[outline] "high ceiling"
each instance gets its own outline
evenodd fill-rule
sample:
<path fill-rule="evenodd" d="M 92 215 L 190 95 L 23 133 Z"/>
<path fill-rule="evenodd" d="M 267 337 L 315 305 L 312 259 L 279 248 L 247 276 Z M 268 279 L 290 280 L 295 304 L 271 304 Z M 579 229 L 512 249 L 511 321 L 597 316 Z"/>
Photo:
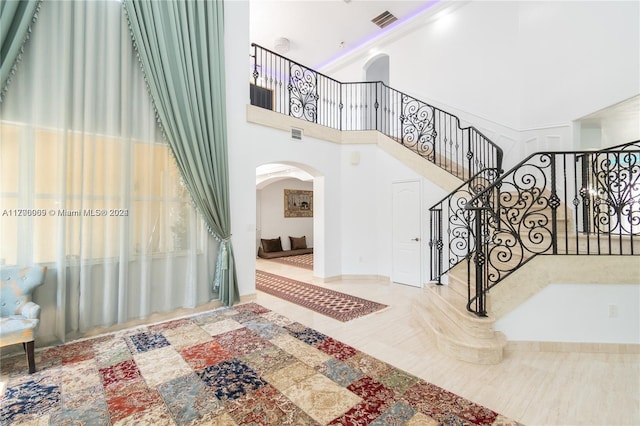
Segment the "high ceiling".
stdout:
<path fill-rule="evenodd" d="M 390 33 L 413 22 L 418 18 L 438 11 L 450 4 L 456 3 L 463 4 L 462 0 L 319 0 L 250 0 L 250 41 L 268 49 L 276 51 L 286 57 L 317 70 L 321 70 L 324 66 L 345 55 L 364 46 L 373 39 Z M 279 164 L 267 165 L 257 168 L 256 182 L 258 189 L 280 179 L 291 178 L 310 180 L 311 176 L 293 166 Z M 378 27 L 371 20 L 388 11 L 398 20 L 383 28 Z M 285 52 L 278 52 L 278 39 L 287 38 L 289 42 L 289 50 Z"/>
<path fill-rule="evenodd" d="M 320 70 L 330 62 L 363 45 L 373 38 L 400 26 L 426 11 L 434 8 L 445 1 L 403 0 L 392 1 L 360 0 L 250 0 L 250 40 L 270 50 L 276 50 L 277 39 L 285 38 L 289 40 L 289 50 L 281 54 L 311 68 Z M 399 20 L 382 29 L 372 22 L 374 18 L 387 11 Z"/>

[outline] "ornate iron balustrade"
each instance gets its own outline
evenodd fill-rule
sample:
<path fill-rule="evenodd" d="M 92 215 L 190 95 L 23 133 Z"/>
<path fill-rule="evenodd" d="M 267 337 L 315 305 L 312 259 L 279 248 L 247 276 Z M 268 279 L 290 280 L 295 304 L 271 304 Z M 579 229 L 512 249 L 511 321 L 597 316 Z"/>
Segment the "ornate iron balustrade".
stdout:
<path fill-rule="evenodd" d="M 455 116 L 385 85 L 381 82 L 342 83 L 253 43 L 253 62 L 251 72 L 251 104 L 272 110 L 276 112 L 343 131 L 360 130 L 374 130 L 379 131 L 428 160 L 465 181 L 477 173 L 487 168 L 500 170 L 502 166 L 503 151 L 474 127 L 461 127 L 459 118 Z"/>
<path fill-rule="evenodd" d="M 475 249 L 472 226 L 473 222 L 473 212 L 465 208 L 468 202 L 475 196 L 483 191 L 499 177 L 500 171 L 496 169 L 485 169 L 461 185 L 444 198 L 429 209 L 430 215 L 431 238 L 429 243 L 430 251 L 430 261 L 431 281 L 436 281 L 441 285 L 441 279 L 449 270 L 469 256 Z"/>
<path fill-rule="evenodd" d="M 469 228 L 464 235 L 468 237 L 467 248 L 469 299 L 467 309 L 481 316 L 486 315 L 486 291 L 537 255 L 640 255 L 640 141 L 636 141 L 597 152 L 542 152 L 531 155 L 466 202 L 465 207 L 469 214 L 464 218 Z"/>

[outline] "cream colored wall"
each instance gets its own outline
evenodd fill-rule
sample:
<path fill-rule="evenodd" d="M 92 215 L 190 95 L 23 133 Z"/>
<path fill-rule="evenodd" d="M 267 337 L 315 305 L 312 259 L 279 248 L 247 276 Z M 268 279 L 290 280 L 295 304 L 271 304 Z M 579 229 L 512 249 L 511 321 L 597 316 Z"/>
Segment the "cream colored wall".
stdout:
<path fill-rule="evenodd" d="M 614 343 L 625 343 L 640 344 L 640 268 L 637 256 L 538 256 L 498 284 L 489 294 L 489 316 L 496 318 L 495 329 L 504 333 L 510 341 L 524 341 Z"/>

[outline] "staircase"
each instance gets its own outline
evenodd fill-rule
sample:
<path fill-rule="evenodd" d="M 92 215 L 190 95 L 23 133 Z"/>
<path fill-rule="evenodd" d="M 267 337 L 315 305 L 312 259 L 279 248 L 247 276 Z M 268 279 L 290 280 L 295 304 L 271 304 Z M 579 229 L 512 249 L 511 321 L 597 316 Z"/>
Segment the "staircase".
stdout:
<path fill-rule="evenodd" d="M 504 286 L 510 275 L 541 255 L 585 256 L 596 255 L 640 255 L 640 140 L 597 152 L 546 152 L 533 154 L 489 184 L 490 179 L 478 179 L 462 186 L 431 208 L 432 236 L 432 279 L 439 284 L 430 285 L 431 299 L 444 299 L 439 304 L 460 306 L 460 296 L 464 297 L 467 311 L 481 317 L 491 316 L 490 290 L 499 283 Z M 480 333 L 472 327 L 452 331 L 451 340 L 470 342 L 466 353 L 447 351 L 458 358 L 481 363 L 490 360 L 500 360 L 504 338 L 494 333 L 490 346 L 478 337 L 490 336 L 492 322 L 482 322 L 487 328 Z M 431 318 L 436 329 L 453 319 L 451 314 Z M 445 293 L 438 289 L 445 278 L 449 289 Z M 481 348 L 485 350 L 484 357 L 474 355 Z"/>
<path fill-rule="evenodd" d="M 484 365 L 501 361 L 506 339 L 493 329 L 490 290 L 537 257 L 543 255 L 640 255 L 640 140 L 597 152 L 544 152 L 533 154 L 504 174 L 502 168 L 502 150 L 473 127 L 462 127 L 457 117 L 378 82 L 342 83 L 252 43 L 251 104 L 279 113 L 342 131 L 357 130 L 377 130 L 416 154 L 459 178 L 463 183 L 430 209 L 430 266 L 432 283 L 425 288 L 428 296 L 414 301 L 413 309 L 420 325 L 433 334 L 440 350 L 463 360 Z"/>

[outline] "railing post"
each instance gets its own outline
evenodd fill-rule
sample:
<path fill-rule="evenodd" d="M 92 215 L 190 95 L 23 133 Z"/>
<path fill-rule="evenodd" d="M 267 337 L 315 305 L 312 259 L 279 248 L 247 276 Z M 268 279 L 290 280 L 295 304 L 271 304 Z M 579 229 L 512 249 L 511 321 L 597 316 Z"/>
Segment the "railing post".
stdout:
<path fill-rule="evenodd" d="M 374 110 L 375 108 L 375 128 L 378 132 L 380 130 L 378 126 L 378 109 L 380 105 L 379 103 L 378 96 L 378 83 L 376 82 L 374 87 L 375 95 Z"/>
<path fill-rule="evenodd" d="M 343 86 L 341 83 L 339 86 L 339 106 L 338 104 L 339 112 L 339 130 L 343 131 L 343 113 L 342 115 L 343 109 Z"/>
<path fill-rule="evenodd" d="M 474 136 L 474 133 L 472 129 L 468 129 L 467 134 L 468 132 L 468 143 L 466 156 L 468 160 L 468 168 L 469 176 L 473 176 L 475 173 L 473 169 L 473 163 L 474 151 L 472 147 L 472 140 Z"/>
<path fill-rule="evenodd" d="M 293 77 L 292 61 L 287 61 L 289 70 L 288 76 L 289 82 L 287 85 L 288 100 L 289 106 L 289 116 L 293 115 L 292 114 L 292 99 L 291 94 L 293 87 L 292 83 Z"/>
<path fill-rule="evenodd" d="M 404 145 L 404 131 L 403 127 L 404 115 L 403 111 L 404 103 L 404 95 L 403 93 L 399 93 L 400 98 L 399 107 L 399 111 L 398 118 L 399 122 L 400 140 L 401 145 Z"/>
<path fill-rule="evenodd" d="M 318 82 L 318 75 L 315 71 L 313 72 L 314 78 L 314 86 L 315 94 L 314 92 L 315 100 L 315 106 L 314 123 L 318 123 L 318 117 L 320 110 L 320 100 Z"/>
<path fill-rule="evenodd" d="M 437 278 L 437 284 L 442 285 L 443 257 L 442 225 L 442 210 L 438 209 L 430 210 L 431 230 L 431 239 L 429 243 L 430 251 L 430 261 L 431 279 Z"/>
<path fill-rule="evenodd" d="M 550 154 L 551 168 L 551 195 L 548 202 L 552 210 L 551 213 L 551 218 L 552 222 L 551 226 L 552 240 L 552 251 L 554 255 L 558 253 L 558 249 L 557 245 L 558 241 L 557 234 L 558 234 L 557 227 L 557 208 L 560 206 L 561 202 L 557 194 L 557 179 L 556 175 L 557 171 L 556 162 L 556 154 Z"/>
<path fill-rule="evenodd" d="M 257 70 L 257 60 L 258 62 L 257 55 L 257 47 L 254 43 L 253 47 L 254 55 L 253 53 L 254 65 L 254 70 L 252 76 L 253 74 L 254 81 L 254 85 L 257 85 L 257 81 L 259 74 Z"/>
<path fill-rule="evenodd" d="M 476 314 L 483 317 L 487 316 L 486 309 L 486 305 L 484 287 L 484 266 L 486 259 L 485 248 L 482 239 L 483 222 L 484 210 L 480 209 L 475 209 L 475 247 L 476 249 L 474 258 L 475 268 L 475 286 L 476 308 Z"/>

